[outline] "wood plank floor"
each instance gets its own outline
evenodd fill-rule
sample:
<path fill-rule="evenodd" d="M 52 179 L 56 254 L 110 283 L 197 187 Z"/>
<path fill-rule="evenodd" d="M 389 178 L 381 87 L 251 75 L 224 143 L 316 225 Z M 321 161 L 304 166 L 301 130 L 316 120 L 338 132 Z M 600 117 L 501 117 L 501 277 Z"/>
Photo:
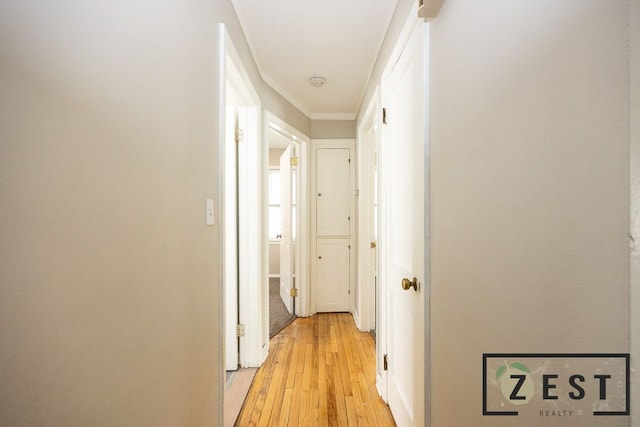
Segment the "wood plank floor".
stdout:
<path fill-rule="evenodd" d="M 395 426 L 390 410 L 378 395 L 375 385 L 375 342 L 370 334 L 361 332 L 356 328 L 351 314 L 341 313 L 330 313 L 297 319 L 270 341 L 270 355 L 256 375 L 236 425 L 241 427 L 252 426 Z"/>

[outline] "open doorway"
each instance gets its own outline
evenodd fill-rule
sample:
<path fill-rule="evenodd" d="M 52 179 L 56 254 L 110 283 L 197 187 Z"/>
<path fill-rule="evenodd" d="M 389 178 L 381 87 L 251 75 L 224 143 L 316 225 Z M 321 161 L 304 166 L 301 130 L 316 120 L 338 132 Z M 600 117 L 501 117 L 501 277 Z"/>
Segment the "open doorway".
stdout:
<path fill-rule="evenodd" d="M 307 244 L 308 240 L 306 199 L 306 184 L 307 150 L 308 138 L 282 120 L 267 112 L 266 129 L 266 138 L 268 145 L 267 161 L 268 165 L 267 179 L 268 227 L 269 287 L 270 314 L 269 323 L 269 336 L 272 337 L 296 317 L 307 315 Z"/>
<path fill-rule="evenodd" d="M 224 26 L 220 24 L 219 31 L 221 49 L 219 53 L 220 79 L 219 83 L 220 97 L 219 112 L 220 133 L 219 172 L 220 181 L 219 210 L 219 230 L 221 238 L 221 297 L 224 349 L 221 367 L 227 379 L 224 383 L 224 405 L 221 411 L 226 416 L 233 417 L 231 407 L 236 406 L 238 411 L 248 389 L 249 381 L 243 395 L 234 390 L 235 377 L 243 369 L 259 367 L 266 356 L 266 350 L 262 344 L 260 335 L 262 317 L 254 314 L 263 312 L 265 303 L 261 297 L 262 279 L 266 274 L 263 267 L 263 250 L 260 242 L 263 220 L 261 201 L 262 161 L 260 115 L 260 100 L 233 46 Z"/>
<path fill-rule="evenodd" d="M 295 160 L 296 141 L 289 135 L 284 133 L 273 127 L 269 127 L 267 140 L 269 145 L 268 194 L 269 274 L 269 338 L 273 337 L 296 318 L 295 311 L 295 256 L 296 204 L 295 191 L 297 162 Z"/>
<path fill-rule="evenodd" d="M 223 230 L 223 279 L 225 294 L 225 349 L 227 370 L 232 370 L 239 365 L 257 367 L 261 363 L 259 334 L 260 324 L 252 314 L 262 310 L 259 293 L 262 276 L 261 265 L 261 246 L 255 237 L 260 235 L 261 223 L 260 188 L 260 157 L 259 100 L 249 80 L 245 80 L 232 55 L 226 54 L 224 139 L 223 150 L 222 222 Z"/>

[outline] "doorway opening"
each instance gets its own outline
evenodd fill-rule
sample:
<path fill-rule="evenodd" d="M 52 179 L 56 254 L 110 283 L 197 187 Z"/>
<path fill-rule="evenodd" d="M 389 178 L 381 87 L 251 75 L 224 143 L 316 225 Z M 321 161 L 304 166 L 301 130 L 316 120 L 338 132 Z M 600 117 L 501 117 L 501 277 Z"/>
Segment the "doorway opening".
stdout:
<path fill-rule="evenodd" d="M 268 127 L 269 161 L 268 177 L 269 257 L 269 338 L 273 337 L 296 318 L 295 311 L 295 250 L 295 221 L 296 217 L 295 180 L 296 164 L 291 160 L 295 158 L 295 140 L 273 128 Z"/>
<path fill-rule="evenodd" d="M 265 302 L 260 291 L 266 272 L 263 267 L 263 256 L 261 240 L 255 238 L 262 235 L 263 214 L 261 200 L 262 159 L 260 117 L 260 100 L 222 23 L 219 28 L 220 45 L 219 60 L 220 78 L 219 82 L 220 100 L 219 108 L 220 140 L 219 163 L 220 193 L 218 198 L 219 210 L 219 229 L 221 244 L 220 262 L 221 304 L 224 355 L 221 359 L 221 377 L 229 380 L 220 382 L 224 398 L 219 412 L 226 417 L 234 417 L 229 408 L 239 407 L 247 394 L 249 380 L 244 395 L 234 389 L 235 379 L 241 368 L 256 368 L 265 360 L 268 342 L 264 345 L 260 336 L 262 316 L 254 315 L 264 311 Z"/>
<path fill-rule="evenodd" d="M 306 183 L 307 151 L 308 137 L 304 135 L 274 115 L 266 113 L 266 141 L 268 142 L 266 191 L 268 206 L 269 307 L 269 334 L 271 338 L 298 316 L 307 316 L 307 243 L 308 239 L 306 202 L 307 198 Z"/>

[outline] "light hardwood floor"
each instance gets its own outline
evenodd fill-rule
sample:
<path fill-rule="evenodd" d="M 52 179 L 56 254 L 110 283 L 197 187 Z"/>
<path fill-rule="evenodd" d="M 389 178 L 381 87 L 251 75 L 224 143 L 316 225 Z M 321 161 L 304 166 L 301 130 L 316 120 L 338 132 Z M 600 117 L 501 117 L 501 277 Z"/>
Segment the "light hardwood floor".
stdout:
<path fill-rule="evenodd" d="M 395 426 L 390 410 L 378 395 L 375 385 L 375 344 L 371 334 L 360 332 L 356 327 L 350 313 L 332 313 L 297 319 L 271 340 L 269 356 L 263 366 L 258 370 L 236 425 L 241 427 L 252 426 Z"/>

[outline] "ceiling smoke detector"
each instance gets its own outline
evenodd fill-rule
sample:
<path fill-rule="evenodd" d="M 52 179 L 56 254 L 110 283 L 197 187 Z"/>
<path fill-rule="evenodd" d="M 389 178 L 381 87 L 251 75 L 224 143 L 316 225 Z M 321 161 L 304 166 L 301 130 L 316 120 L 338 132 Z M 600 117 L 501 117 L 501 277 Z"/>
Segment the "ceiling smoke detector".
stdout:
<path fill-rule="evenodd" d="M 324 77 L 317 76 L 313 76 L 309 78 L 310 85 L 316 88 L 319 88 L 324 86 L 326 81 Z"/>

